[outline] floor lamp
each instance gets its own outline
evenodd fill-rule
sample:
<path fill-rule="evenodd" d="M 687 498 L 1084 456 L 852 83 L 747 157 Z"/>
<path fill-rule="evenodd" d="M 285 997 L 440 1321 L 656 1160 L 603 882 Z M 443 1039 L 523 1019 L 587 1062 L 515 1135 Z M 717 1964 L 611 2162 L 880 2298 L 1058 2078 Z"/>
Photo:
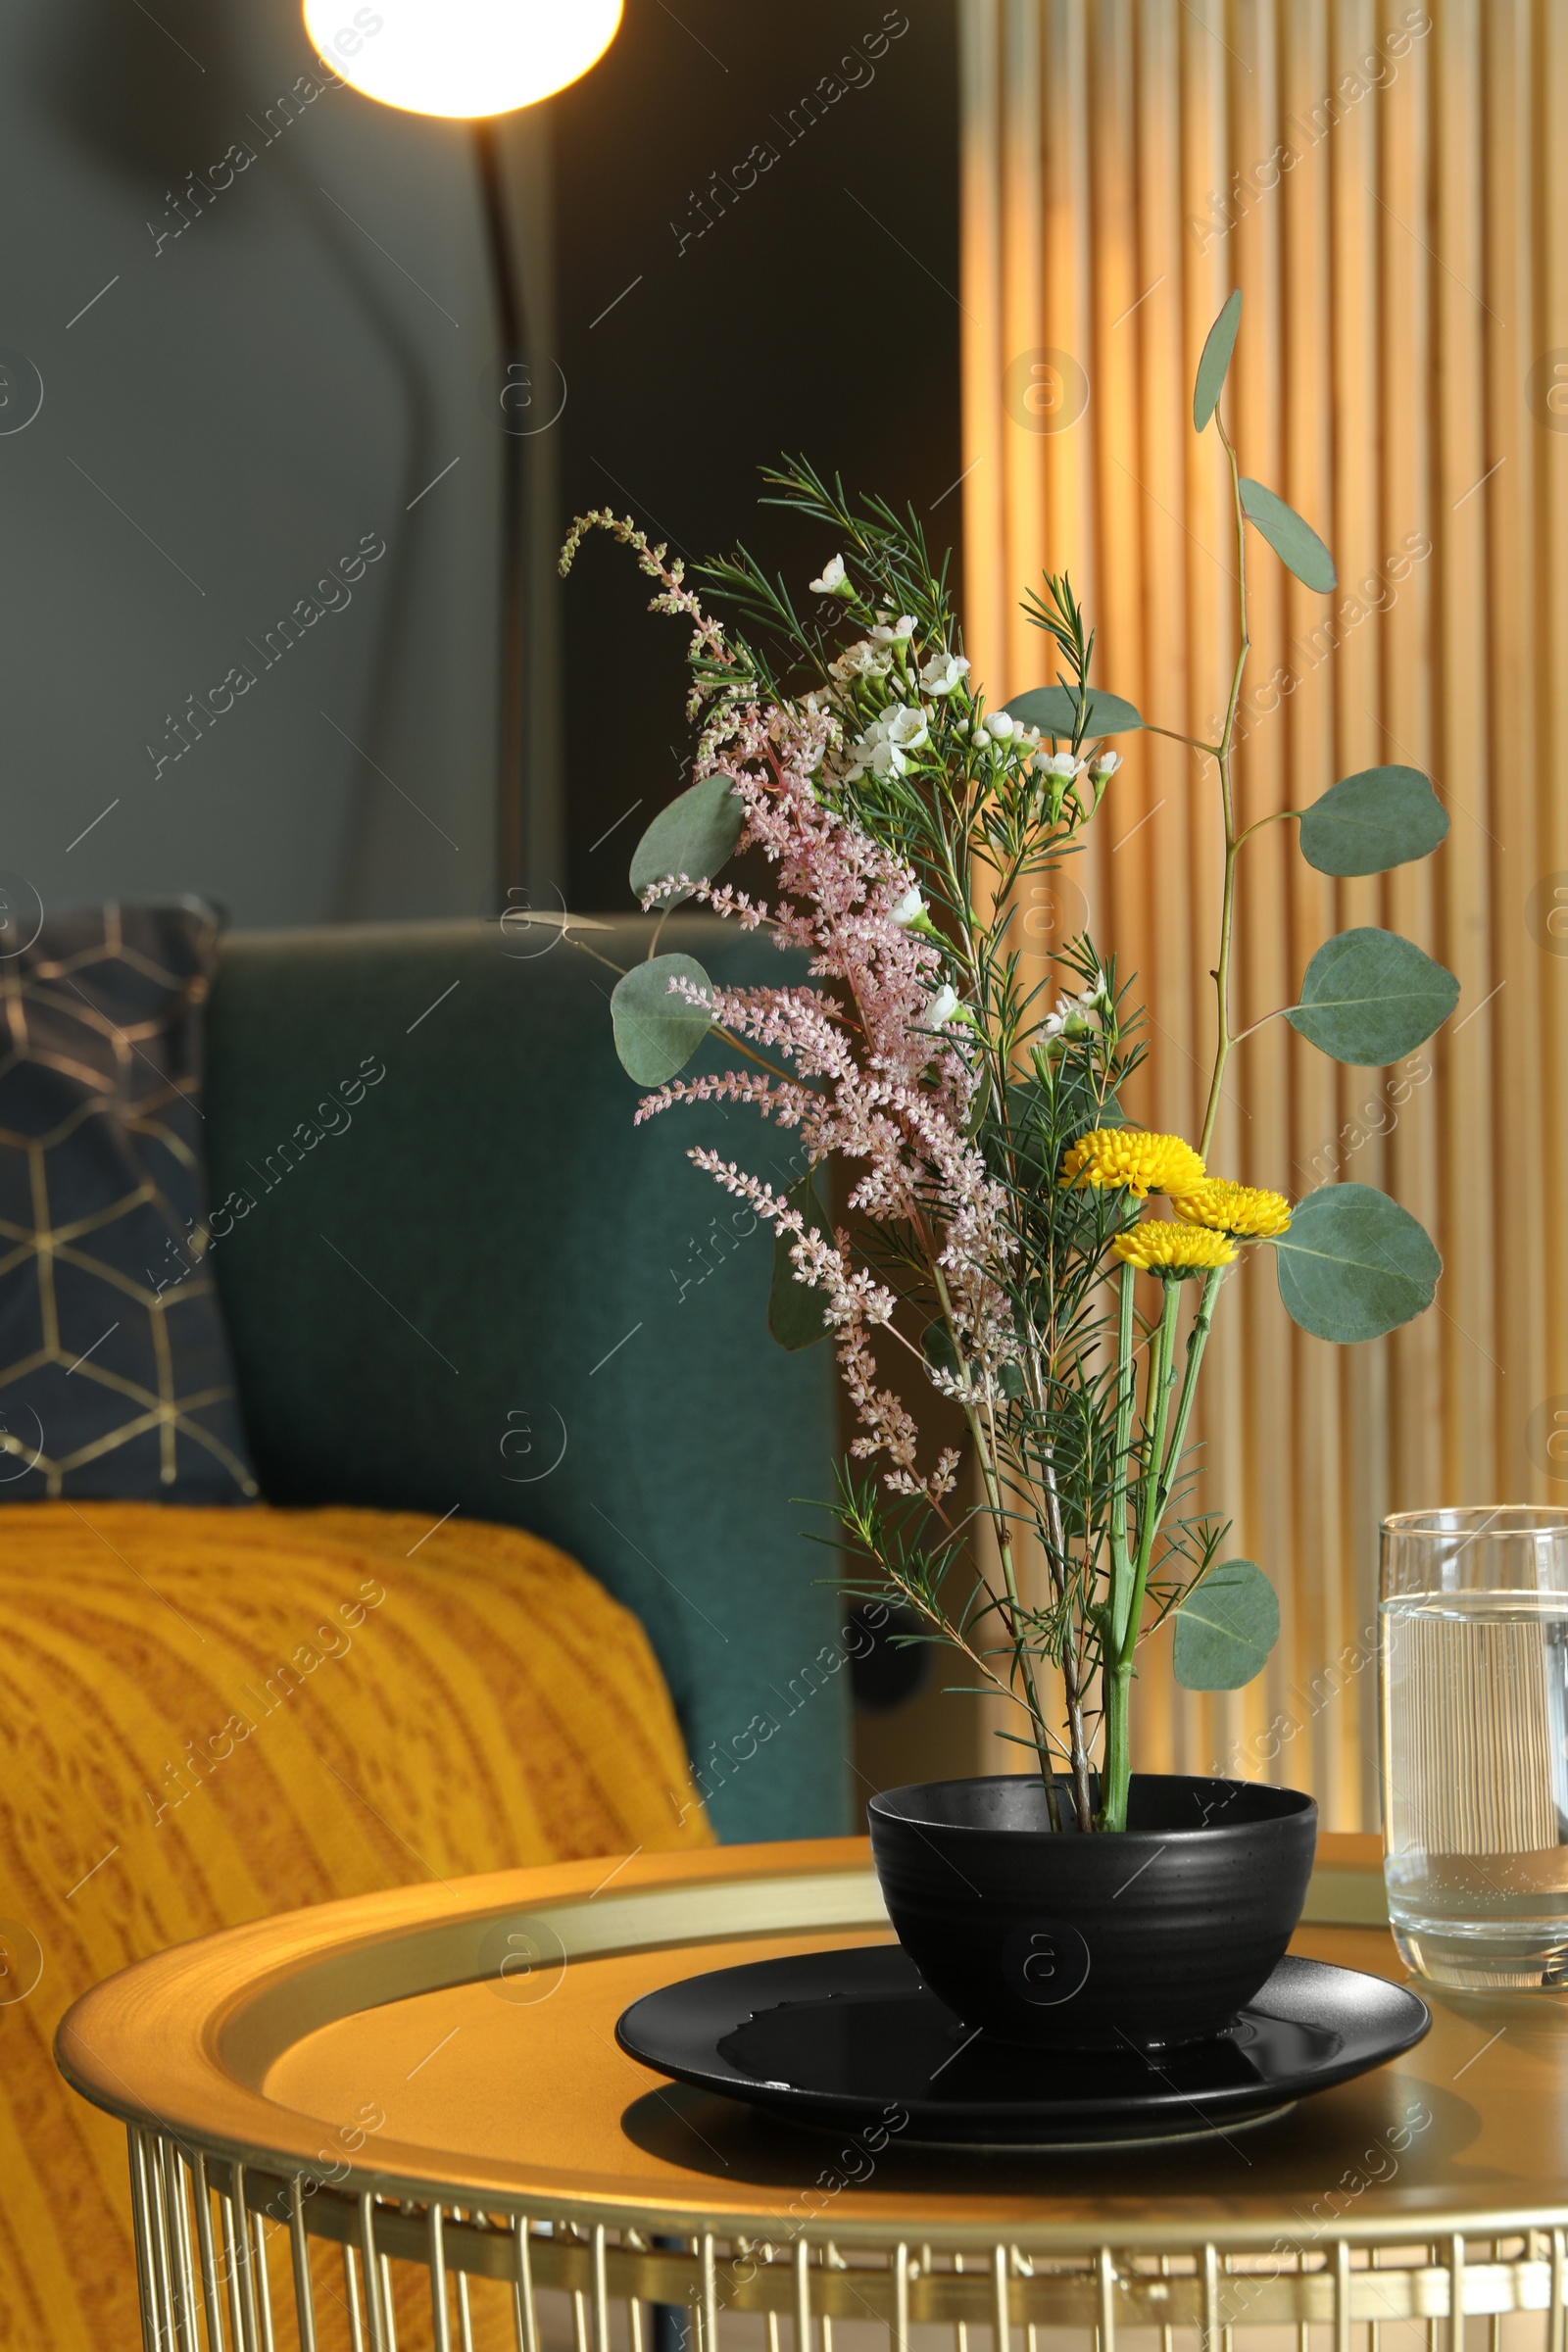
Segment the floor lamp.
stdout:
<path fill-rule="evenodd" d="M 619 26 L 623 0 L 385 0 L 348 12 L 347 0 L 303 0 L 306 27 L 322 61 L 360 93 L 397 109 L 470 122 L 502 369 L 497 401 L 502 411 L 527 358 L 523 291 L 503 171 L 496 119 L 542 100 L 580 76 L 603 55 Z M 500 905 L 507 907 L 510 888 L 525 883 L 528 799 L 527 710 L 526 488 L 522 435 L 507 429 L 503 437 L 500 702 L 497 853 Z"/>

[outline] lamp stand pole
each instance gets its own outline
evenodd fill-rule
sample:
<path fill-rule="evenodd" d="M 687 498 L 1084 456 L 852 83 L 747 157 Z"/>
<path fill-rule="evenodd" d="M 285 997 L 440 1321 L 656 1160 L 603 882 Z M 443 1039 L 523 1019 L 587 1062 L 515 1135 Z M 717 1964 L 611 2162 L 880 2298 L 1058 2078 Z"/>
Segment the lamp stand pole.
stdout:
<path fill-rule="evenodd" d="M 528 662 L 526 600 L 527 512 L 523 436 L 512 428 L 513 412 L 507 405 L 508 388 L 514 383 L 525 386 L 524 309 L 515 244 L 510 219 L 495 118 L 481 118 L 471 125 L 502 368 L 498 404 L 503 421 L 501 533 L 502 543 L 499 764 L 497 807 L 497 887 L 502 913 L 510 907 L 512 891 L 527 884 L 530 786 L 525 701 Z"/>

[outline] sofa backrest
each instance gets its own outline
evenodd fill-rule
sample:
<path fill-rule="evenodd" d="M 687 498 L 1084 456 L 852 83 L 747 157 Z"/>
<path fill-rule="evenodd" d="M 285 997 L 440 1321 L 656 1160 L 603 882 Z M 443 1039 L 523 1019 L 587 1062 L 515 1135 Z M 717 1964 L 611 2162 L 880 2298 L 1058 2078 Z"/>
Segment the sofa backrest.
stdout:
<path fill-rule="evenodd" d="M 701 1142 L 787 1183 L 796 1171 L 798 1144 L 749 1110 L 714 1103 L 632 1125 L 639 1094 L 614 1055 L 608 1000 L 616 975 L 551 928 L 471 921 L 229 936 L 223 945 L 210 1013 L 206 1105 L 216 1268 L 235 1352 L 244 1414 L 264 1494 L 275 1503 L 344 1502 L 470 1515 L 531 1529 L 572 1553 L 644 1622 L 663 1669 L 715 1827 L 728 1839 L 830 1834 L 849 1827 L 848 1702 L 833 1551 L 803 1540 L 831 1531 L 817 1504 L 833 1493 L 833 1364 L 826 1345 L 787 1355 L 766 1337 L 771 1236 L 685 1157 Z M 777 951 L 707 916 L 668 923 L 660 946 L 695 954 L 726 984 L 780 977 Z M 634 919 L 583 936 L 622 967 L 647 953 L 649 927 Z M 733 1059 L 709 1045 L 697 1068 Z"/>

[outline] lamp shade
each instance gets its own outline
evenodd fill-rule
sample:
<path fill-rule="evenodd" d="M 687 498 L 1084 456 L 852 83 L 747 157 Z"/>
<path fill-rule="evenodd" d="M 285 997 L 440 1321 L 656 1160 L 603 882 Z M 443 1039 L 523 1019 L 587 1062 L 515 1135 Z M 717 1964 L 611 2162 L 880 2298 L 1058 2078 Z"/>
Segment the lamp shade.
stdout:
<path fill-rule="evenodd" d="M 374 0 L 374 5 L 351 7 L 348 0 L 304 0 L 305 24 L 319 54 L 353 88 L 387 105 L 434 116 L 470 119 L 508 112 L 542 99 L 577 78 L 601 56 L 616 33 L 623 0 Z"/>

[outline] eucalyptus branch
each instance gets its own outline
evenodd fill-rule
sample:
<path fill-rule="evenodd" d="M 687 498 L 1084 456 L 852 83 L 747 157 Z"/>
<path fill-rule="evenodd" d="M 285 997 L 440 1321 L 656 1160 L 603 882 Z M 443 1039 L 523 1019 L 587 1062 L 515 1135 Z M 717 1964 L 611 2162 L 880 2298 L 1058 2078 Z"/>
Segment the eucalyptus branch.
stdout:
<path fill-rule="evenodd" d="M 1180 731 L 1161 726 L 1145 718 L 1142 722 L 1142 731 L 1157 735 L 1167 739 L 1176 741 L 1210 757 L 1218 758 L 1222 747 Z"/>
<path fill-rule="evenodd" d="M 1260 1018 L 1233 1036 L 1230 1042 L 1233 1049 L 1238 1046 L 1269 1023 L 1285 1016 L 1295 1006 L 1280 1006 Z"/>
<path fill-rule="evenodd" d="M 1292 819 L 1299 820 L 1302 811 L 1293 809 L 1284 809 L 1269 812 L 1257 818 L 1243 830 L 1237 838 L 1236 846 L 1238 850 L 1256 833 L 1270 825 Z"/>
<path fill-rule="evenodd" d="M 1216 991 L 1216 1040 L 1214 1060 L 1199 1149 L 1206 1159 L 1217 1118 L 1225 1069 L 1232 1044 L 1229 1026 L 1230 970 L 1234 922 L 1237 855 L 1240 845 L 1235 829 L 1232 761 L 1236 721 L 1250 648 L 1246 523 L 1237 455 L 1217 407 L 1213 417 L 1229 465 L 1238 552 L 1238 648 L 1224 726 L 1215 755 L 1219 771 L 1225 849 L 1218 962 L 1212 974 Z"/>

